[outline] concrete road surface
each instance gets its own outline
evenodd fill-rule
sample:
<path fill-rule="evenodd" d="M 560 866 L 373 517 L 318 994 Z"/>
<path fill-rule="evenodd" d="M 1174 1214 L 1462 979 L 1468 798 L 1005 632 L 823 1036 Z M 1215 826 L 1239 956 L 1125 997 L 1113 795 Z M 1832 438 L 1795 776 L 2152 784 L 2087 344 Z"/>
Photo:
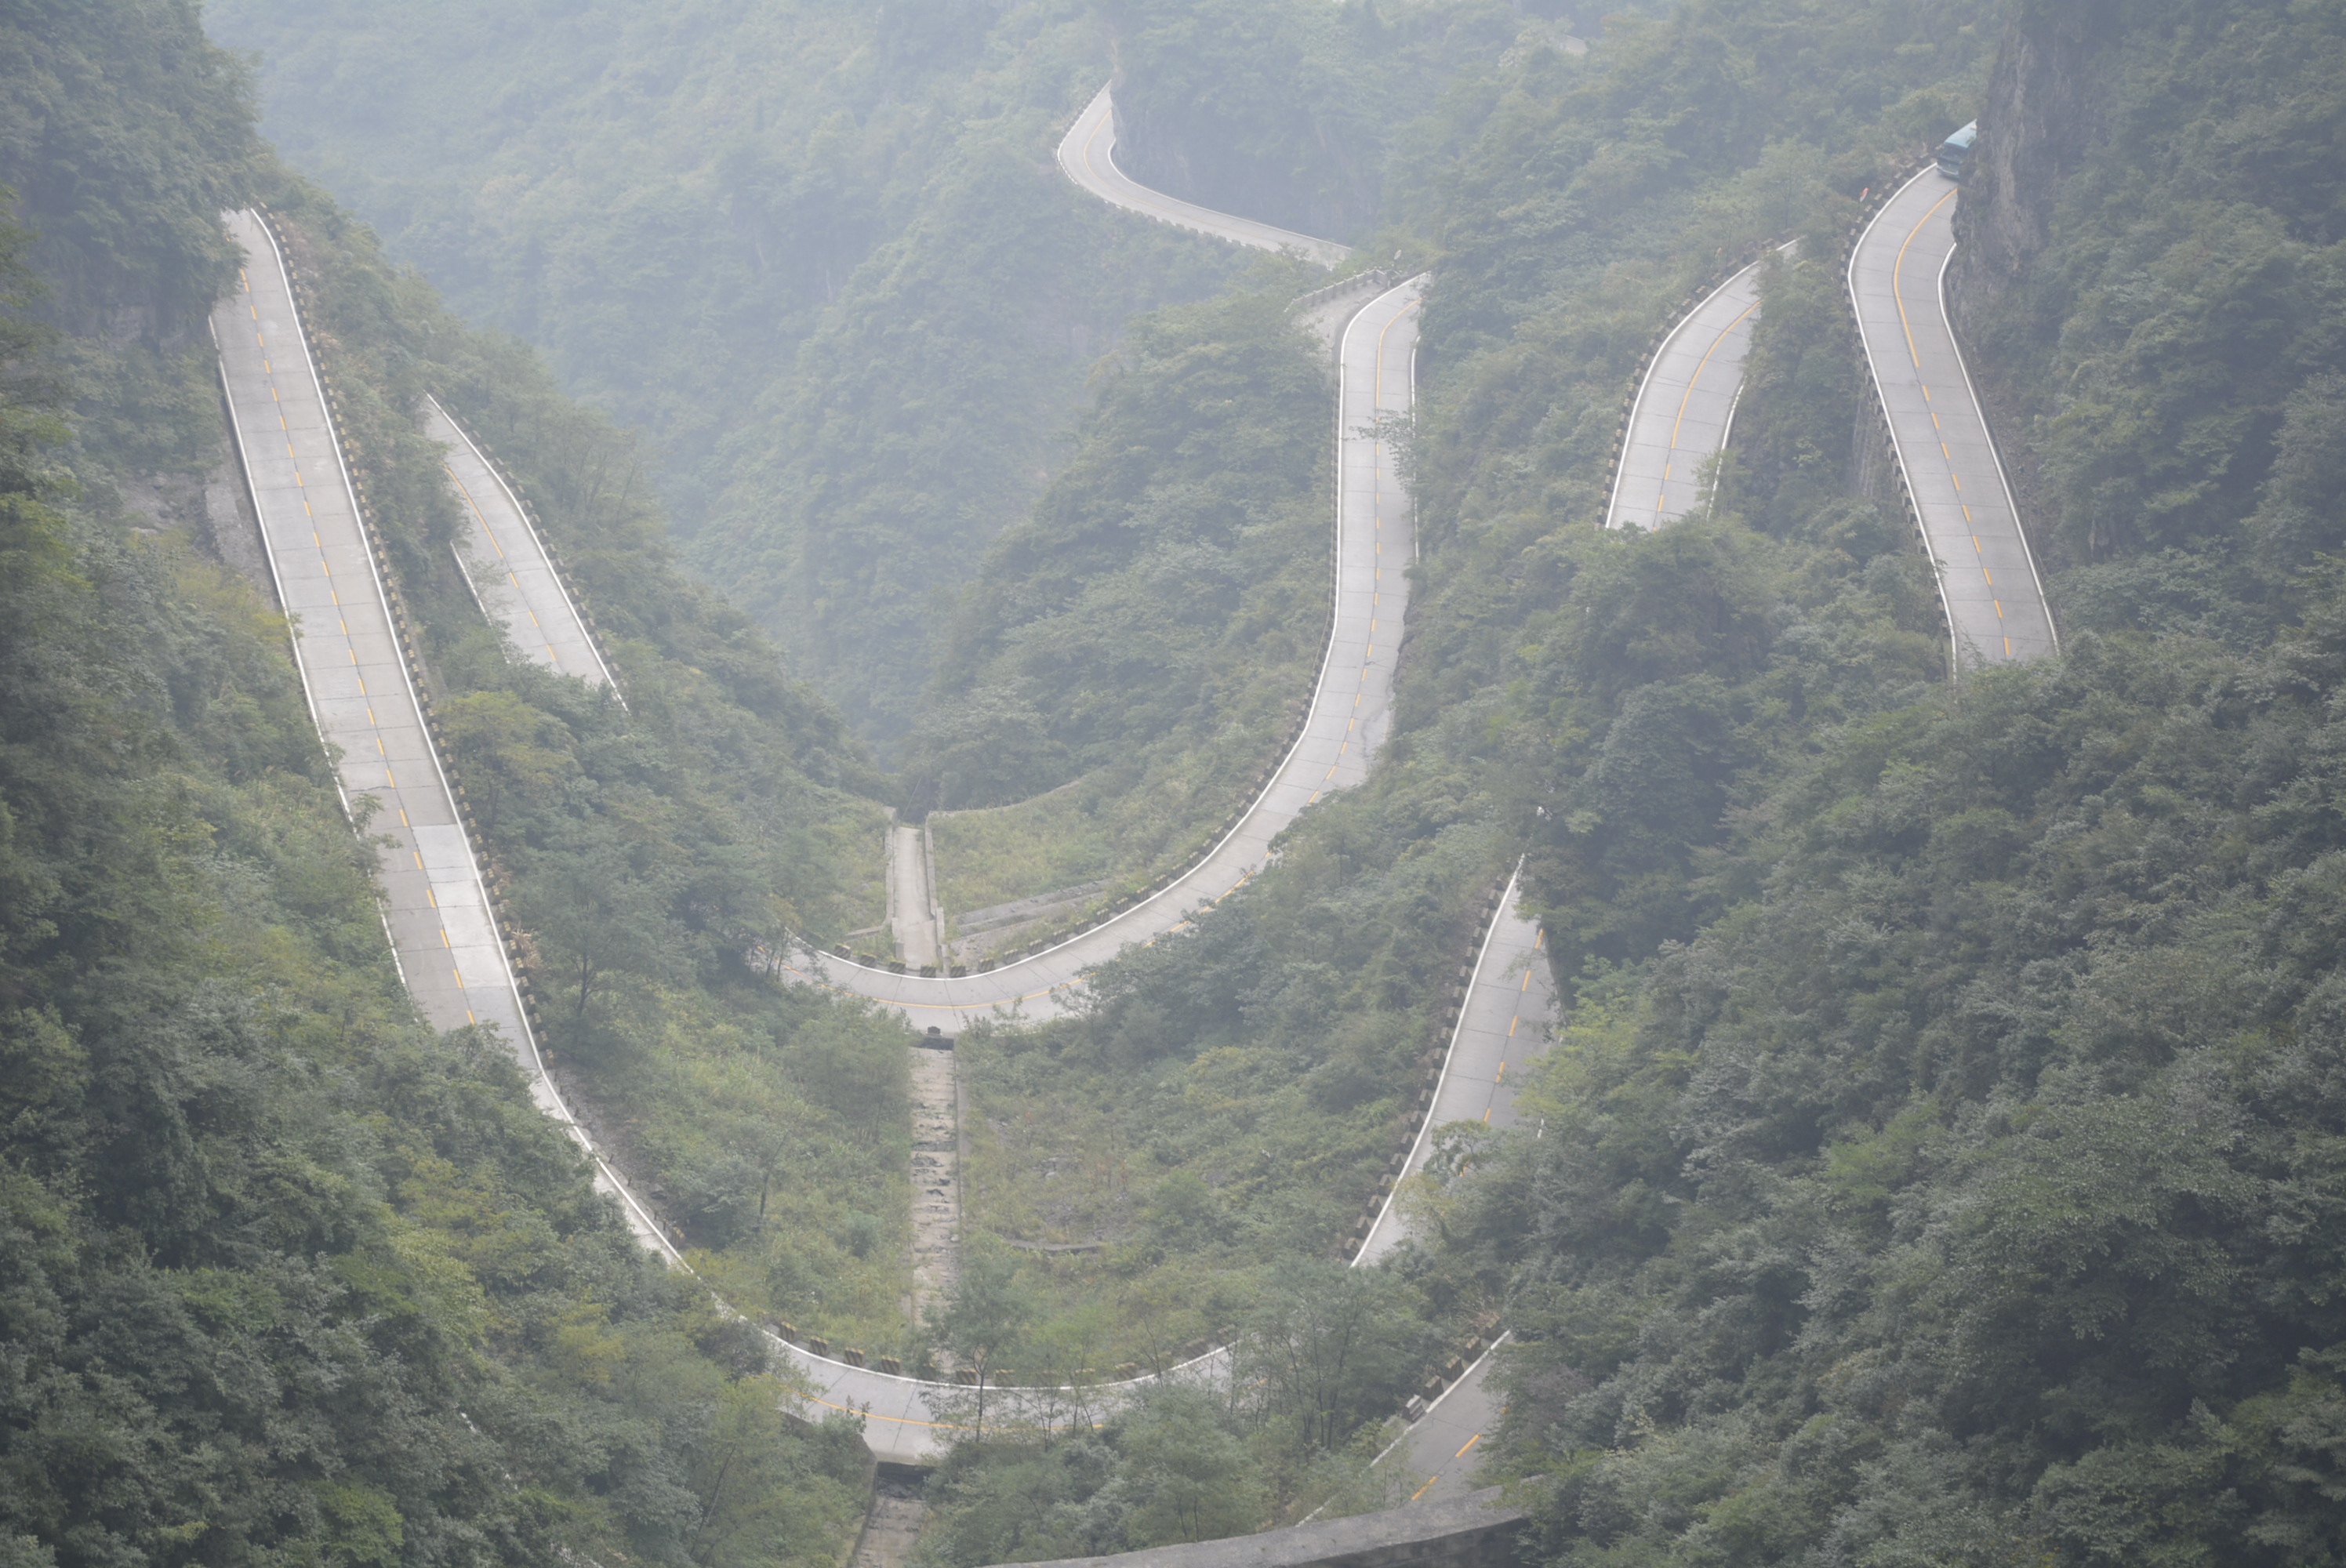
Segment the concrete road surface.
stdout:
<path fill-rule="evenodd" d="M 426 729 L 276 244 L 256 214 L 234 212 L 224 222 L 247 256 L 237 284 L 211 316 L 233 428 L 280 602 L 290 619 L 298 669 L 320 734 L 333 751 L 345 807 L 373 835 L 384 838 L 378 871 L 385 925 L 402 976 L 423 1019 L 441 1031 L 475 1023 L 495 1028 L 529 1074 L 535 1102 L 592 1152 L 543 1069 L 472 849 Z M 619 1200 L 640 1240 L 674 1257 L 657 1227 L 598 1158 L 598 1186 Z"/>
<path fill-rule="evenodd" d="M 518 500 L 484 453 L 435 401 L 425 398 L 424 433 L 444 448 L 444 463 L 467 527 L 456 555 L 484 616 L 502 628 L 517 654 L 542 667 L 598 686 L 615 686 L 609 671 L 564 587 L 545 546 Z"/>
<path fill-rule="evenodd" d="M 1475 965 L 1434 1094 L 1433 1106 L 1410 1151 L 1402 1179 L 1419 1173 L 1436 1151 L 1443 1128 L 1464 1124 L 1505 1129 L 1517 1124 L 1514 1090 L 1506 1082 L 1512 1071 L 1520 1084 L 1524 1068 L 1546 1051 L 1556 1011 L 1552 975 L 1544 953 L 1545 932 L 1518 909 L 1519 883 L 1511 878 Z M 1398 1182 L 1357 1257 L 1361 1263 L 1373 1262 L 1397 1245 L 1403 1236 Z"/>
<path fill-rule="evenodd" d="M 1107 203 L 1171 225 L 1248 247 L 1276 251 L 1295 251 L 1331 268 L 1351 255 L 1349 247 L 1194 205 L 1133 181 L 1117 168 L 1114 159 L 1115 132 L 1111 87 L 1104 86 L 1060 143 L 1056 155 L 1061 168 L 1074 182 Z"/>
<path fill-rule="evenodd" d="M 1518 908 L 1519 885 L 1511 880 L 1475 967 L 1434 1098 L 1434 1106 L 1410 1153 L 1403 1176 L 1420 1172 L 1440 1144 L 1443 1128 L 1465 1124 L 1504 1128 L 1520 1125 L 1514 1095 L 1529 1065 L 1546 1052 L 1556 1013 L 1552 975 L 1544 952 L 1545 932 Z M 1380 1466 L 1401 1469 L 1410 1482 L 1409 1502 L 1462 1496 L 1501 1414 L 1496 1392 L 1486 1386 L 1492 1360 L 1488 1351 L 1379 1458 Z M 1392 1251 L 1407 1232 L 1396 1206 L 1397 1187 L 1359 1254 L 1358 1262 L 1372 1262 Z"/>
<path fill-rule="evenodd" d="M 1953 634 L 1955 670 L 2041 657 L 2057 650 L 2052 618 L 2011 492 L 1944 309 L 1943 277 L 1954 247 L 1953 218 L 1960 187 L 1930 168 L 1901 187 L 1870 222 L 1853 248 L 1848 277 L 1865 351 L 1889 419 L 1895 452 L 1914 500 L 1928 549 L 1936 563 L 1943 600 Z"/>
<path fill-rule="evenodd" d="M 1608 528 L 1636 526 L 1650 530 L 1679 519 L 1704 501 L 1704 465 L 1723 450 L 1739 396 L 1751 335 L 1760 315 L 1760 278 L 1765 262 L 1756 262 L 1729 279 L 1695 306 L 1666 337 L 1650 361 L 1633 404 L 1605 524 Z"/>
<path fill-rule="evenodd" d="M 1449 1390 L 1378 1458 L 1378 1468 L 1401 1471 L 1408 1489 L 1402 1495 L 1406 1502 L 1443 1501 L 1476 1490 L 1472 1480 L 1503 1414 L 1498 1394 L 1488 1380 L 1493 1369 L 1493 1352 L 1487 1349 Z"/>

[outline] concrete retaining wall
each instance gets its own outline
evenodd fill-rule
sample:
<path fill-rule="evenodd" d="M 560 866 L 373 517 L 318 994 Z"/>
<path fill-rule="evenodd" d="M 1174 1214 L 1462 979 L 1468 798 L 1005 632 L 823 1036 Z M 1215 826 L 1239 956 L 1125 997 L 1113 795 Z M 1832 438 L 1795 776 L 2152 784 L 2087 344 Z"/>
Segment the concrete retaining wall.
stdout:
<path fill-rule="evenodd" d="M 1036 1568 L 1514 1568 L 1515 1537 L 1525 1513 L 1501 1502 L 1501 1489 L 1494 1487 L 1461 1498 L 1223 1540 L 1161 1547 L 1103 1557 L 1061 1560 Z"/>

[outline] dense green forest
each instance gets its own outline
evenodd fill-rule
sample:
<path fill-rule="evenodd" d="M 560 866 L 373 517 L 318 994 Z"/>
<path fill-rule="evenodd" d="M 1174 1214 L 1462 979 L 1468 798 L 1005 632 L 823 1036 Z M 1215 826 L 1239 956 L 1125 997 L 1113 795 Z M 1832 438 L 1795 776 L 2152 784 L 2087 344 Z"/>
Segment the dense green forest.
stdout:
<path fill-rule="evenodd" d="M 1286 318 L 1287 301 L 1319 280 L 1302 264 L 1264 262 L 1252 290 L 1134 320 L 1125 345 L 1095 372 L 1096 399 L 1071 457 L 1026 518 L 997 537 L 954 616 L 903 781 L 908 800 L 930 816 L 940 899 L 955 913 L 1091 881 L 1135 883 L 1185 865 L 1246 800 L 1246 789 L 1287 735 L 1326 636 L 1330 389 L 1325 348 Z"/>
<path fill-rule="evenodd" d="M 1574 1003 L 1535 1098 L 1544 1136 L 1493 1149 L 1424 1204 L 1423 1244 L 1392 1265 L 1431 1313 L 1460 1299 L 1497 1305 L 1517 1333 L 1506 1437 L 1486 1474 L 1524 1477 L 1541 1562 L 2327 1563 L 2340 1549 L 2337 1141 L 2331 718 L 2340 677 L 2333 201 L 2340 7 L 2147 4 L 2097 8 L 1718 5 L 1608 25 L 1586 59 L 1537 46 L 1446 97 L 1444 137 L 1393 151 L 1385 220 L 1435 254 L 1418 473 L 1430 551 L 1394 743 L 1375 781 L 1300 827 L 1285 860 L 1245 895 L 1102 980 L 1096 1011 L 1025 1048 L 1118 1063 L 1107 1082 L 1181 1084 L 1101 1117 L 1158 1149 L 1212 1123 L 1198 1092 L 1260 1062 L 1260 1083 L 1310 1084 L 1432 989 L 1445 911 L 1429 861 L 1445 852 L 1489 874 L 1520 846 Z M 1854 196 L 1982 109 L 2015 138 L 2084 137 L 2008 154 L 2034 185 L 1975 193 L 1977 233 L 2041 237 L 1963 286 L 2069 639 L 2059 662 L 1946 685 L 1928 580 L 1891 504 L 1850 492 L 1864 403 L 1837 267 Z M 1709 514 L 1648 538 L 1592 535 L 1607 442 L 1636 352 L 1715 257 L 1790 232 L 1810 260 L 1770 274 L 1737 441 Z M 956 1563 L 1103 1549 L 1150 1487 L 1160 1440 L 1109 1432 L 1106 1445 L 951 1474 L 933 1553 Z M 1211 1189 L 1241 1217 L 1278 1211 L 1243 1185 Z"/>
<path fill-rule="evenodd" d="M 211 555 L 199 492 L 223 452 L 204 316 L 234 271 L 218 210 L 280 179 L 252 137 L 245 74 L 204 41 L 189 6 L 128 0 L 10 15 L 0 28 L 0 1558 L 14 1563 L 831 1562 L 859 1512 L 863 1463 L 852 1427 L 794 1430 L 759 1339 L 644 1254 L 590 1186 L 569 1139 L 536 1110 L 501 1043 L 422 1028 L 388 959 L 363 845 L 351 834 L 270 601 Z"/>

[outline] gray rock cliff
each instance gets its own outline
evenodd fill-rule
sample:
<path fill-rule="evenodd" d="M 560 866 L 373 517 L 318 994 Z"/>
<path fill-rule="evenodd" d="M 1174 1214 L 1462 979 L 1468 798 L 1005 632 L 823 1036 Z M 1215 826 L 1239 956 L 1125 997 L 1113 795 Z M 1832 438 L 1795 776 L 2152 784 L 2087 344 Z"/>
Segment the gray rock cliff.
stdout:
<path fill-rule="evenodd" d="M 2028 271 L 2047 239 L 2052 214 L 2066 178 L 2106 131 L 2107 97 L 2114 84 L 2107 62 L 2124 29 L 2128 8 L 2124 0 L 2022 0 L 2014 6 L 1981 112 L 1979 136 L 1954 222 L 1960 246 L 1949 282 L 1957 329 L 1968 333 Z"/>

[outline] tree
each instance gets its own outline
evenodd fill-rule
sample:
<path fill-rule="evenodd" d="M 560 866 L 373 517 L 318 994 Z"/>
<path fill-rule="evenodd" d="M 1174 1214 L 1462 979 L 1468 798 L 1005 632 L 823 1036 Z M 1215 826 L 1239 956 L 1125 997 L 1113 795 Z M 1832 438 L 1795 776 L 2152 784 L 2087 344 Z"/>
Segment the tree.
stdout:
<path fill-rule="evenodd" d="M 1127 1526 L 1131 1547 L 1217 1539 L 1248 1532 L 1260 1526 L 1267 1501 L 1260 1467 L 1242 1441 L 1224 1425 L 1215 1399 L 1202 1389 L 1160 1384 L 1152 1389 L 1127 1426 L 1122 1444 L 1127 1492 L 1134 1509 Z"/>
<path fill-rule="evenodd" d="M 492 690 L 463 694 L 445 700 L 438 709 L 441 732 L 465 769 L 464 781 L 486 831 L 495 832 L 501 807 L 510 792 L 526 806 L 550 801 L 566 780 L 579 771 L 568 749 L 544 743 L 561 728 L 558 722 L 537 711 L 511 692 Z"/>
<path fill-rule="evenodd" d="M 803 1449 L 793 1442 L 782 1410 L 796 1398 L 788 1385 L 768 1375 L 749 1375 L 728 1383 L 719 1394 L 705 1437 L 692 1451 L 687 1479 L 698 1508 L 684 1545 L 692 1561 L 703 1564 L 759 1564 L 830 1547 L 799 1495 L 809 1479 Z"/>
<path fill-rule="evenodd" d="M 982 1441 L 989 1381 L 1003 1356 L 1021 1342 L 1035 1315 L 1036 1303 L 1021 1278 L 1018 1261 L 1000 1252 L 981 1251 L 965 1254 L 960 1277 L 933 1327 L 964 1368 L 976 1374 L 971 1396 L 973 1440 Z"/>
<path fill-rule="evenodd" d="M 1242 1335 L 1235 1377 L 1239 1389 L 1253 1389 L 1267 1420 L 1290 1427 L 1302 1451 L 1334 1450 L 1361 1420 L 1386 1415 L 1398 1403 L 1423 1349 L 1423 1330 L 1413 1312 L 1406 1286 L 1380 1269 L 1352 1268 L 1327 1259 L 1290 1261 L 1278 1269 Z"/>
<path fill-rule="evenodd" d="M 657 979 L 676 968 L 680 935 L 668 911 L 658 876 L 640 874 L 615 835 L 600 827 L 581 832 L 572 846 L 540 858 L 524 884 L 523 916 L 559 969 L 576 983 L 575 1017 L 583 1023 L 598 992 L 620 973 Z"/>

